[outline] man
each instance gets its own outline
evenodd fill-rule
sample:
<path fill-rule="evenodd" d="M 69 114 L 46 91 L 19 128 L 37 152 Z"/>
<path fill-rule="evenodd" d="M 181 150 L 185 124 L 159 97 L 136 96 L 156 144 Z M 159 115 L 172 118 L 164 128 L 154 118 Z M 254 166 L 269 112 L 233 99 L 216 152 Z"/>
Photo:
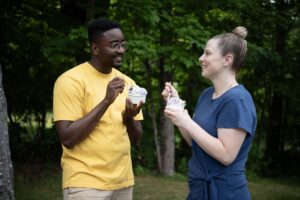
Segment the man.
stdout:
<path fill-rule="evenodd" d="M 53 102 L 54 118 L 55 123 L 63 148 L 63 152 L 61 162 L 63 170 L 63 192 L 65 200 L 77 199 L 118 200 L 131 200 L 134 181 L 130 150 L 130 143 L 136 143 L 139 139 L 142 133 L 142 127 L 140 121 L 144 118 L 140 111 L 143 103 L 134 106 L 128 98 L 128 90 L 130 86 L 135 85 L 133 80 L 116 69 L 121 66 L 123 57 L 127 44 L 125 40 L 119 24 L 106 19 L 100 19 L 91 23 L 88 28 L 88 33 L 91 51 L 91 60 L 81 64 L 69 70 L 61 75 L 57 80 L 54 87 L 54 98 Z"/>

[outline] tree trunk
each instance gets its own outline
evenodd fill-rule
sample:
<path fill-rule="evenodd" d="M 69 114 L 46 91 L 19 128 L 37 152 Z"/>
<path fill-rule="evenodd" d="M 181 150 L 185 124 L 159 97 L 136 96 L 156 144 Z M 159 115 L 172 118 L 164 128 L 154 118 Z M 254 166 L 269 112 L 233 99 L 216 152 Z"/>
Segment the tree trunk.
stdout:
<path fill-rule="evenodd" d="M 147 80 L 146 78 L 147 83 L 148 97 L 150 103 L 148 108 L 150 117 L 152 122 L 153 134 L 154 142 L 155 146 L 156 154 L 158 169 L 159 172 L 162 172 L 161 157 L 160 142 L 159 144 L 158 129 L 156 119 L 156 115 L 154 107 L 152 91 L 152 85 L 151 81 L 152 77 L 152 70 L 148 60 L 144 62 L 147 73 Z"/>
<path fill-rule="evenodd" d="M 280 160 L 285 141 L 283 140 L 285 135 L 284 118 L 286 109 L 284 109 L 284 103 L 287 99 L 283 92 L 279 90 L 274 90 L 271 87 L 271 104 L 269 108 L 269 126 L 266 141 L 266 158 L 269 159 L 269 166 L 273 169 L 279 168 L 278 164 L 281 163 Z M 279 53 L 282 57 L 282 61 L 278 67 L 277 65 L 277 73 L 280 75 L 275 76 L 275 80 L 279 80 L 283 78 L 282 77 L 284 66 L 286 58 L 286 48 L 287 36 L 290 27 L 286 23 L 282 23 L 283 17 L 281 16 L 287 16 L 285 14 L 288 10 L 288 2 L 282 0 L 275 1 L 276 11 L 281 20 L 277 20 L 275 25 L 275 51 Z"/>
<path fill-rule="evenodd" d="M 267 135 L 266 148 L 267 153 L 266 155 L 269 160 L 269 166 L 275 168 L 280 167 L 278 166 L 280 154 L 280 145 L 281 141 L 280 140 L 281 136 L 282 122 L 282 97 L 280 96 L 276 93 L 273 94 L 273 95 L 271 104 L 269 109 L 270 111 L 269 123 L 269 127 Z"/>
<path fill-rule="evenodd" d="M 174 129 L 174 125 L 172 123 L 164 114 L 164 106 L 162 106 L 161 111 L 160 123 L 161 131 L 161 144 L 160 148 L 161 152 L 161 168 L 162 166 L 161 173 L 165 176 L 170 176 L 174 175 L 175 151 Z M 160 85 L 161 89 L 164 88 L 164 83 L 167 81 L 171 81 L 172 77 L 171 73 L 165 71 L 164 68 L 164 61 L 162 58 L 160 61 Z M 164 105 L 164 102 L 162 102 L 162 105 Z"/>
<path fill-rule="evenodd" d="M 14 198 L 13 181 L 13 170 L 10 153 L 9 142 L 8 130 L 7 123 L 7 107 L 6 100 L 2 84 L 2 69 L 0 64 L 0 199 L 3 200 L 13 200 Z"/>
<path fill-rule="evenodd" d="M 174 175 L 174 166 L 175 152 L 174 133 L 174 126 L 168 118 L 163 115 L 162 114 L 161 124 L 162 128 L 161 133 L 161 156 L 162 162 L 161 160 L 162 169 L 161 173 L 165 176 L 170 176 Z"/>

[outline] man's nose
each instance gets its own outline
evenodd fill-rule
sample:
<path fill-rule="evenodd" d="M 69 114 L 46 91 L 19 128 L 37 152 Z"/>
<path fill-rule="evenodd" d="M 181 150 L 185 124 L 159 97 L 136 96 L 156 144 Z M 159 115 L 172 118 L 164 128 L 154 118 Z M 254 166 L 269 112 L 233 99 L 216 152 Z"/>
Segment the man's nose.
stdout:
<path fill-rule="evenodd" d="M 120 45 L 117 51 L 118 53 L 123 54 L 125 53 L 126 49 L 123 47 L 121 46 L 123 45 Z"/>

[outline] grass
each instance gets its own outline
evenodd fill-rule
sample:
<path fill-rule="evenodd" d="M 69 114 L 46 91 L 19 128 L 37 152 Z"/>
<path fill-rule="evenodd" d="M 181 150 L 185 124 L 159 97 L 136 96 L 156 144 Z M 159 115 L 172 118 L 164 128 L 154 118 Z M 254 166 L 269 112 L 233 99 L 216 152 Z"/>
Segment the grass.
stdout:
<path fill-rule="evenodd" d="M 61 183 L 61 176 L 58 170 L 50 172 L 44 172 L 36 174 L 24 173 L 17 173 L 15 179 L 15 194 L 16 200 L 62 200 Z M 136 183 L 134 190 L 134 200 L 184 200 L 188 192 L 186 178 L 180 175 L 177 175 L 173 177 L 163 177 L 154 175 L 150 175 L 140 175 L 135 177 Z M 275 179 L 255 178 L 249 181 L 249 185 L 253 200 L 296 200 L 300 199 L 300 184 L 299 180 L 285 179 Z"/>
<path fill-rule="evenodd" d="M 24 171 L 15 173 L 15 181 L 14 185 L 15 195 L 16 200 L 62 200 L 61 183 L 61 177 L 60 172 L 49 171 L 48 169 L 44 172 L 40 172 L 40 169 L 36 171 Z"/>
<path fill-rule="evenodd" d="M 187 197 L 188 189 L 186 181 L 181 178 L 175 177 L 165 177 L 149 175 L 141 175 L 135 177 L 136 183 L 134 189 L 134 199 L 137 200 L 183 200 Z"/>

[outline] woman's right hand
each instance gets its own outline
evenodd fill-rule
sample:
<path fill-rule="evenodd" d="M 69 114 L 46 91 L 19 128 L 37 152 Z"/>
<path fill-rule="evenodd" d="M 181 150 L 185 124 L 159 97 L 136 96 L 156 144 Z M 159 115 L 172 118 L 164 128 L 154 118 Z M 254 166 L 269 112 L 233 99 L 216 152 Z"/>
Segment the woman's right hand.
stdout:
<path fill-rule="evenodd" d="M 165 100 L 166 101 L 167 101 L 169 97 L 175 97 L 179 98 L 178 92 L 177 91 L 171 83 L 172 82 L 166 82 L 165 85 L 165 87 L 162 93 L 162 95 Z"/>

